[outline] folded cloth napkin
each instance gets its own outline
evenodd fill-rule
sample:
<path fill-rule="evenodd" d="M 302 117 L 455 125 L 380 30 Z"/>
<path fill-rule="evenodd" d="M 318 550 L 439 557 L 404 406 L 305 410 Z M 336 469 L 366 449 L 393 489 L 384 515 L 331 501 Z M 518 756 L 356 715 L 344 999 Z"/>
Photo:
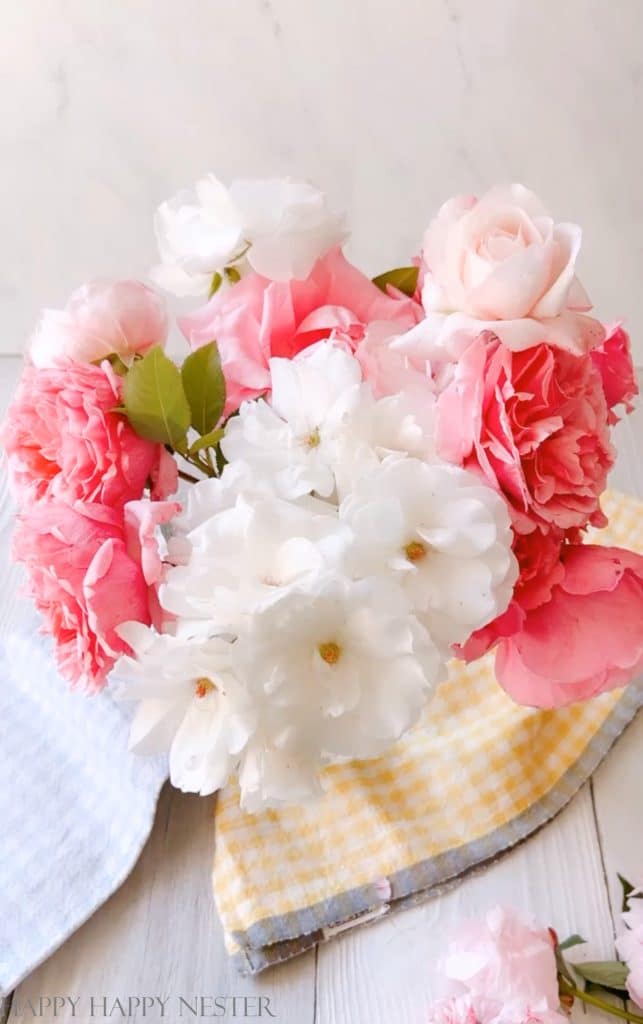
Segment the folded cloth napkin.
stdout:
<path fill-rule="evenodd" d="M 327 794 L 313 806 L 247 815 L 239 809 L 237 787 L 229 786 L 218 798 L 215 823 L 214 890 L 230 954 L 243 972 L 254 972 L 300 953 L 318 941 L 435 894 L 471 868 L 498 856 L 557 814 L 592 773 L 643 702 L 643 685 L 638 683 L 581 704 L 548 712 L 515 705 L 496 683 L 490 657 L 468 667 L 453 663 L 450 675 L 427 712 L 425 723 L 378 760 L 333 766 L 326 771 Z M 602 503 L 611 525 L 592 539 L 643 551 L 643 502 L 611 492 Z"/>
<path fill-rule="evenodd" d="M 151 829 L 158 795 L 167 773 L 166 759 L 142 759 L 128 752 L 129 713 L 105 692 L 93 698 L 72 692 L 57 674 L 48 643 L 37 636 L 38 622 L 34 619 L 33 628 L 0 642 L 0 995 L 9 993 L 19 981 L 60 945 L 120 885 L 133 867 Z"/>

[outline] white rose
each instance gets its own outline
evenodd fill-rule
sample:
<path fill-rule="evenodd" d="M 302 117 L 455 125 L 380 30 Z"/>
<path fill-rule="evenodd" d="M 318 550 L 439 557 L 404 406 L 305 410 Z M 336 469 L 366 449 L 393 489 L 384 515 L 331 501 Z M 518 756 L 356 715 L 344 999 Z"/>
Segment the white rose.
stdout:
<path fill-rule="evenodd" d="M 162 263 L 151 271 L 151 277 L 158 285 L 178 295 L 206 294 L 211 287 L 213 275 L 245 259 L 252 269 L 271 280 L 306 279 L 318 259 L 345 240 L 347 234 L 343 215 L 330 210 L 326 196 L 312 185 L 287 179 L 237 180 L 228 188 L 211 174 L 198 181 L 192 192 L 184 191 L 160 206 L 155 216 L 155 231 Z"/>

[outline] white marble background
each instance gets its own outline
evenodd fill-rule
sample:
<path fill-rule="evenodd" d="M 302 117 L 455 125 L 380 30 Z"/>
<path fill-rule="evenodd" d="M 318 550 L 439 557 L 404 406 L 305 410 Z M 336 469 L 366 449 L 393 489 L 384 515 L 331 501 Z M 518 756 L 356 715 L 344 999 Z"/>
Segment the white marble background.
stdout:
<path fill-rule="evenodd" d="M 408 259 L 431 213 L 444 198 L 457 191 L 478 191 L 499 180 L 521 180 L 540 193 L 560 219 L 576 219 L 586 227 L 581 274 L 602 318 L 626 317 L 634 336 L 637 361 L 643 363 L 643 209 L 641 112 L 643 108 L 643 0 L 301 0 L 0 0 L 3 27 L 0 36 L 0 221 L 4 241 L 0 273 L 0 353 L 19 352 L 42 304 L 61 304 L 75 284 L 96 275 L 142 276 L 155 257 L 150 217 L 159 201 L 209 168 L 225 178 L 239 174 L 289 173 L 312 178 L 349 208 L 353 225 L 352 254 L 370 274 Z"/>

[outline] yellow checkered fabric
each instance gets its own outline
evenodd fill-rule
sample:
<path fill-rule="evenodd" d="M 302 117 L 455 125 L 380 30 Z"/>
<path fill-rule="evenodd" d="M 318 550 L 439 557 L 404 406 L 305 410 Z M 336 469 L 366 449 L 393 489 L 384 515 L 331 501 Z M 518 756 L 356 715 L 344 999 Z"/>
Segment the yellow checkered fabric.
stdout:
<path fill-rule="evenodd" d="M 218 796 L 213 886 L 229 949 L 242 970 L 255 971 L 299 952 L 323 938 L 431 894 L 473 866 L 498 855 L 553 816 L 589 776 L 643 700 L 638 684 L 571 707 L 546 712 L 516 705 L 495 682 L 492 656 L 467 667 L 453 661 L 450 675 L 427 710 L 423 723 L 382 758 L 331 767 L 325 771 L 326 795 L 313 805 L 247 815 L 239 809 L 239 791 L 234 784 Z M 602 503 L 611 525 L 591 539 L 643 551 L 643 501 L 608 491 Z"/>

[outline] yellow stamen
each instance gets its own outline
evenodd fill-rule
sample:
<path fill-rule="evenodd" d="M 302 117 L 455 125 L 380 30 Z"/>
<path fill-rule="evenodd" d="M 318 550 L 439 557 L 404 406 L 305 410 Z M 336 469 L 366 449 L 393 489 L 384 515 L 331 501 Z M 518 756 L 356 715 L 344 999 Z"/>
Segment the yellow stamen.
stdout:
<path fill-rule="evenodd" d="M 195 688 L 196 696 L 200 699 L 204 698 L 216 688 L 214 683 L 208 677 L 202 677 L 197 680 Z"/>
<path fill-rule="evenodd" d="M 318 428 L 316 428 L 305 438 L 305 445 L 310 449 L 316 448 L 320 445 L 321 441 L 320 433 Z"/>
<path fill-rule="evenodd" d="M 413 563 L 418 562 L 425 558 L 427 553 L 427 549 L 425 545 L 418 541 L 412 541 L 406 545 L 404 549 L 407 559 Z"/>
<path fill-rule="evenodd" d="M 318 646 L 318 650 L 321 657 L 327 664 L 332 665 L 337 663 L 342 653 L 339 645 L 333 641 L 322 643 Z"/>

